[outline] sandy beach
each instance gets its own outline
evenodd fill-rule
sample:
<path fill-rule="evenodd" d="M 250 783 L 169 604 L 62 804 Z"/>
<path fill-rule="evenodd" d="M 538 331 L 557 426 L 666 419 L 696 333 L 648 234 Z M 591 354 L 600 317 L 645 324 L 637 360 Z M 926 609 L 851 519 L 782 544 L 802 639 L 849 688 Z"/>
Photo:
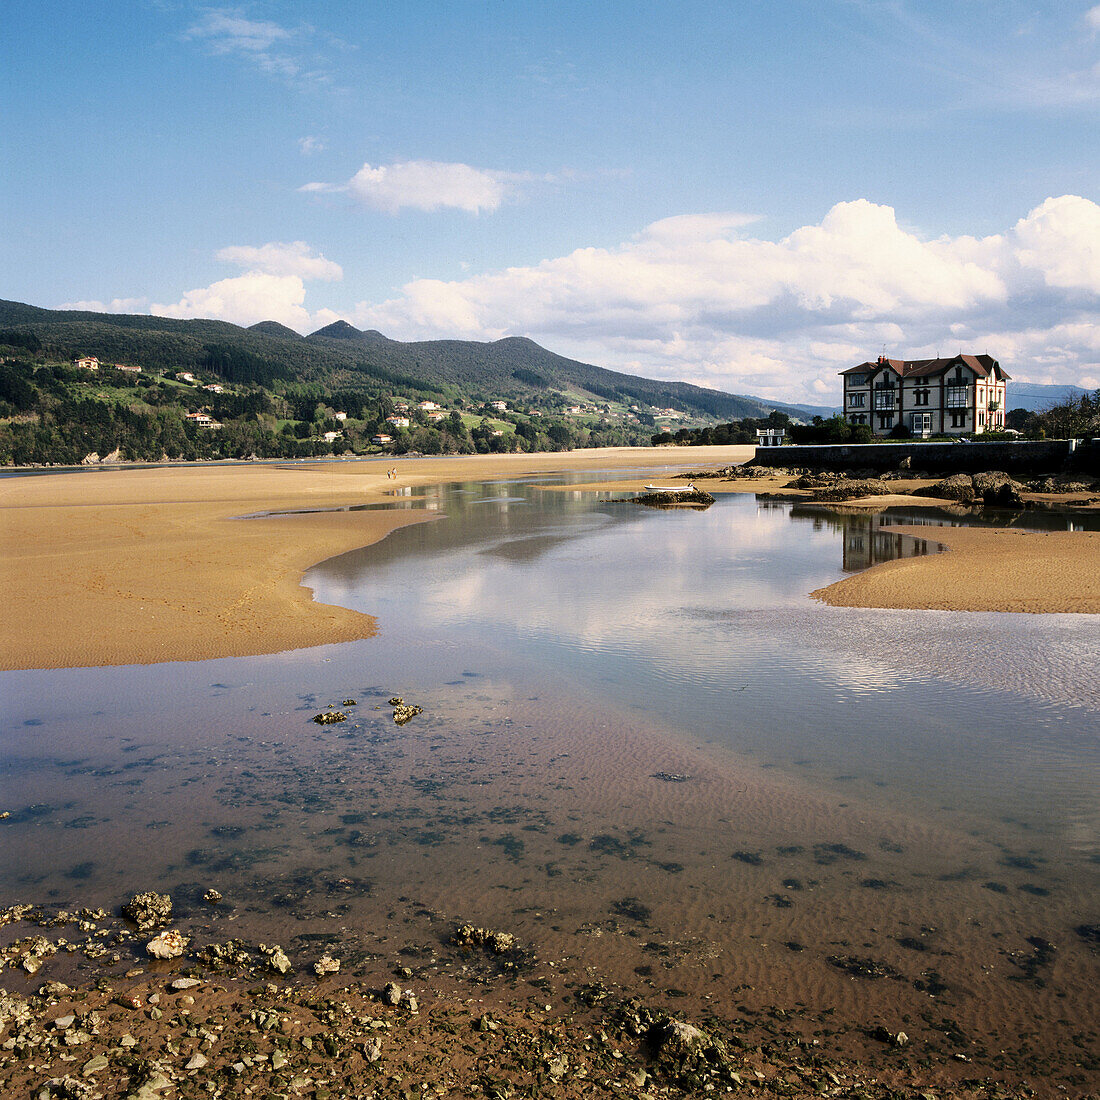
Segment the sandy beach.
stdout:
<path fill-rule="evenodd" d="M 432 483 L 621 468 L 624 479 L 599 487 L 626 492 L 682 468 L 717 468 L 751 458 L 752 447 L 678 449 L 624 448 L 544 454 L 401 460 L 396 481 L 387 480 L 388 461 L 152 469 L 106 469 L 0 480 L 2 591 L 8 613 L 0 630 L 0 668 L 17 669 L 139 664 L 268 653 L 371 637 L 377 625 L 369 615 L 317 603 L 300 583 L 303 571 L 319 561 L 377 541 L 399 526 L 431 519 L 431 513 L 413 510 L 326 511 L 245 519 L 258 513 L 334 509 L 393 501 L 393 491 Z M 1001 610 L 1100 612 L 1100 536 L 1080 533 L 1057 535 L 954 529 L 936 533 L 951 553 L 881 566 L 813 594 L 827 602 L 845 606 Z M 712 492 L 775 491 L 780 481 L 714 481 L 699 482 Z M 912 499 L 901 495 L 868 501 L 873 508 Z"/>

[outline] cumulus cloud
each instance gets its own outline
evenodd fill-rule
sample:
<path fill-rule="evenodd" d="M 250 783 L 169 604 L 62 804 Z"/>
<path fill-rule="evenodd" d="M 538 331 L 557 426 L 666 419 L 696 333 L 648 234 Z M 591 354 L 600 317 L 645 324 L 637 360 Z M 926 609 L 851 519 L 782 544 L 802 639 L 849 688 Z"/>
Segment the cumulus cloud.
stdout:
<path fill-rule="evenodd" d="M 57 309 L 119 314 L 131 314 L 144 313 L 148 304 L 148 299 L 143 297 L 133 297 L 129 298 L 115 298 L 107 303 L 97 300 L 85 300 L 63 303 Z"/>
<path fill-rule="evenodd" d="M 274 320 L 304 333 L 337 318 L 328 309 L 312 313 L 304 306 L 307 280 L 334 281 L 344 277 L 340 265 L 314 253 L 305 241 L 288 243 L 270 242 L 261 246 L 229 246 L 216 253 L 219 260 L 247 268 L 244 274 L 189 291 L 176 303 L 150 305 L 150 313 L 179 318 L 211 318 L 229 321 L 241 325 L 250 325 L 265 320 Z"/>
<path fill-rule="evenodd" d="M 266 320 L 274 320 L 302 332 L 311 325 L 311 314 L 304 308 L 305 288 L 302 278 L 292 275 L 274 275 L 254 270 L 241 276 L 218 281 L 207 287 L 188 291 L 177 304 L 151 304 L 150 312 L 155 315 L 178 318 L 208 318 L 224 320 L 246 326 Z"/>
<path fill-rule="evenodd" d="M 527 335 L 576 357 L 654 377 L 667 377 L 767 396 L 819 401 L 831 384 L 837 394 L 836 371 L 886 349 L 893 355 L 916 357 L 964 350 L 994 353 L 1013 375 L 1072 383 L 1100 370 L 1096 333 L 1100 310 L 1100 207 L 1085 198 L 1069 195 L 1048 199 L 999 236 L 925 238 L 899 225 L 893 208 L 861 200 L 836 204 L 817 225 L 803 226 L 778 242 L 743 234 L 754 218 L 736 213 L 680 216 L 654 223 L 617 248 L 581 248 L 565 256 L 456 281 L 414 280 L 388 302 L 359 304 L 355 323 L 404 339 L 450 336 L 489 340 L 512 334 Z"/>
<path fill-rule="evenodd" d="M 476 214 L 497 210 L 516 183 L 529 177 L 474 167 L 461 163 L 415 160 L 376 166 L 366 163 L 346 184 L 308 183 L 299 190 L 309 193 L 346 193 L 359 203 L 375 209 L 394 214 L 404 208 L 433 211 L 445 208 L 457 209 Z"/>
<path fill-rule="evenodd" d="M 261 246 L 231 246 L 221 249 L 217 254 L 217 259 L 253 270 L 275 275 L 297 275 L 304 279 L 329 280 L 341 280 L 344 273 L 340 265 L 312 252 L 311 248 L 302 240 L 289 243 L 270 242 Z"/>

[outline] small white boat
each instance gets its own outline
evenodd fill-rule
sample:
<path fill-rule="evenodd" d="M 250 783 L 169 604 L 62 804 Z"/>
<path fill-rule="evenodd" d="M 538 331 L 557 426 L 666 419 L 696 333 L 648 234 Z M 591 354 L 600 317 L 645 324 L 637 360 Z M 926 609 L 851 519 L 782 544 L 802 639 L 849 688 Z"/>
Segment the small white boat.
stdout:
<path fill-rule="evenodd" d="M 677 494 L 678 493 L 697 492 L 696 488 L 693 483 L 686 486 L 669 486 L 647 485 L 643 488 L 648 492 L 669 493 Z"/>

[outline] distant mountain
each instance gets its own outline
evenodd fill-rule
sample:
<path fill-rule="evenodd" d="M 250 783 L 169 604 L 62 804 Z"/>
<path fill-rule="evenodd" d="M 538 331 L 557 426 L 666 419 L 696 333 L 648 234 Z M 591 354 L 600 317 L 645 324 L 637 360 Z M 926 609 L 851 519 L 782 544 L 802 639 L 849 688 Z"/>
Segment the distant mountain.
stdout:
<path fill-rule="evenodd" d="M 1042 412 L 1054 405 L 1060 404 L 1068 399 L 1081 397 L 1091 392 L 1081 387 L 1065 385 L 1043 384 L 1009 381 L 1007 389 L 1007 397 L 1006 404 L 1008 409 L 1024 409 L 1031 412 Z"/>
<path fill-rule="evenodd" d="M 0 301 L 0 328 L 35 334 L 50 353 L 60 358 L 84 355 L 166 369 L 201 369 L 233 379 L 265 381 L 275 378 L 297 383 L 317 383 L 327 391 L 418 392 L 475 400 L 500 399 L 520 403 L 538 398 L 581 404 L 613 403 L 653 410 L 673 408 L 693 420 L 725 422 L 782 411 L 797 419 L 832 415 L 834 408 L 787 404 L 675 382 L 660 381 L 610 370 L 562 357 L 525 338 L 511 337 L 493 342 L 447 340 L 402 342 L 337 321 L 305 337 L 276 322 L 267 321 L 245 328 L 221 321 L 49 310 L 21 303 Z"/>

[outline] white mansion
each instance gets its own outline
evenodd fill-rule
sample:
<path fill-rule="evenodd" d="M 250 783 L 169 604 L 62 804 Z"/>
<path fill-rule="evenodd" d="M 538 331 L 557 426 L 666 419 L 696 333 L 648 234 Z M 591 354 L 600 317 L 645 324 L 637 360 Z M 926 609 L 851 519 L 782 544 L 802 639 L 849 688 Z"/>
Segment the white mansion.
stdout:
<path fill-rule="evenodd" d="M 1004 428 L 1007 375 L 990 355 L 959 355 L 955 357 L 908 361 L 879 357 L 877 361 L 864 363 L 840 373 L 844 381 L 844 415 L 849 423 L 870 425 L 875 436 L 887 435 L 900 424 L 917 437 L 939 434 L 979 433 Z"/>

